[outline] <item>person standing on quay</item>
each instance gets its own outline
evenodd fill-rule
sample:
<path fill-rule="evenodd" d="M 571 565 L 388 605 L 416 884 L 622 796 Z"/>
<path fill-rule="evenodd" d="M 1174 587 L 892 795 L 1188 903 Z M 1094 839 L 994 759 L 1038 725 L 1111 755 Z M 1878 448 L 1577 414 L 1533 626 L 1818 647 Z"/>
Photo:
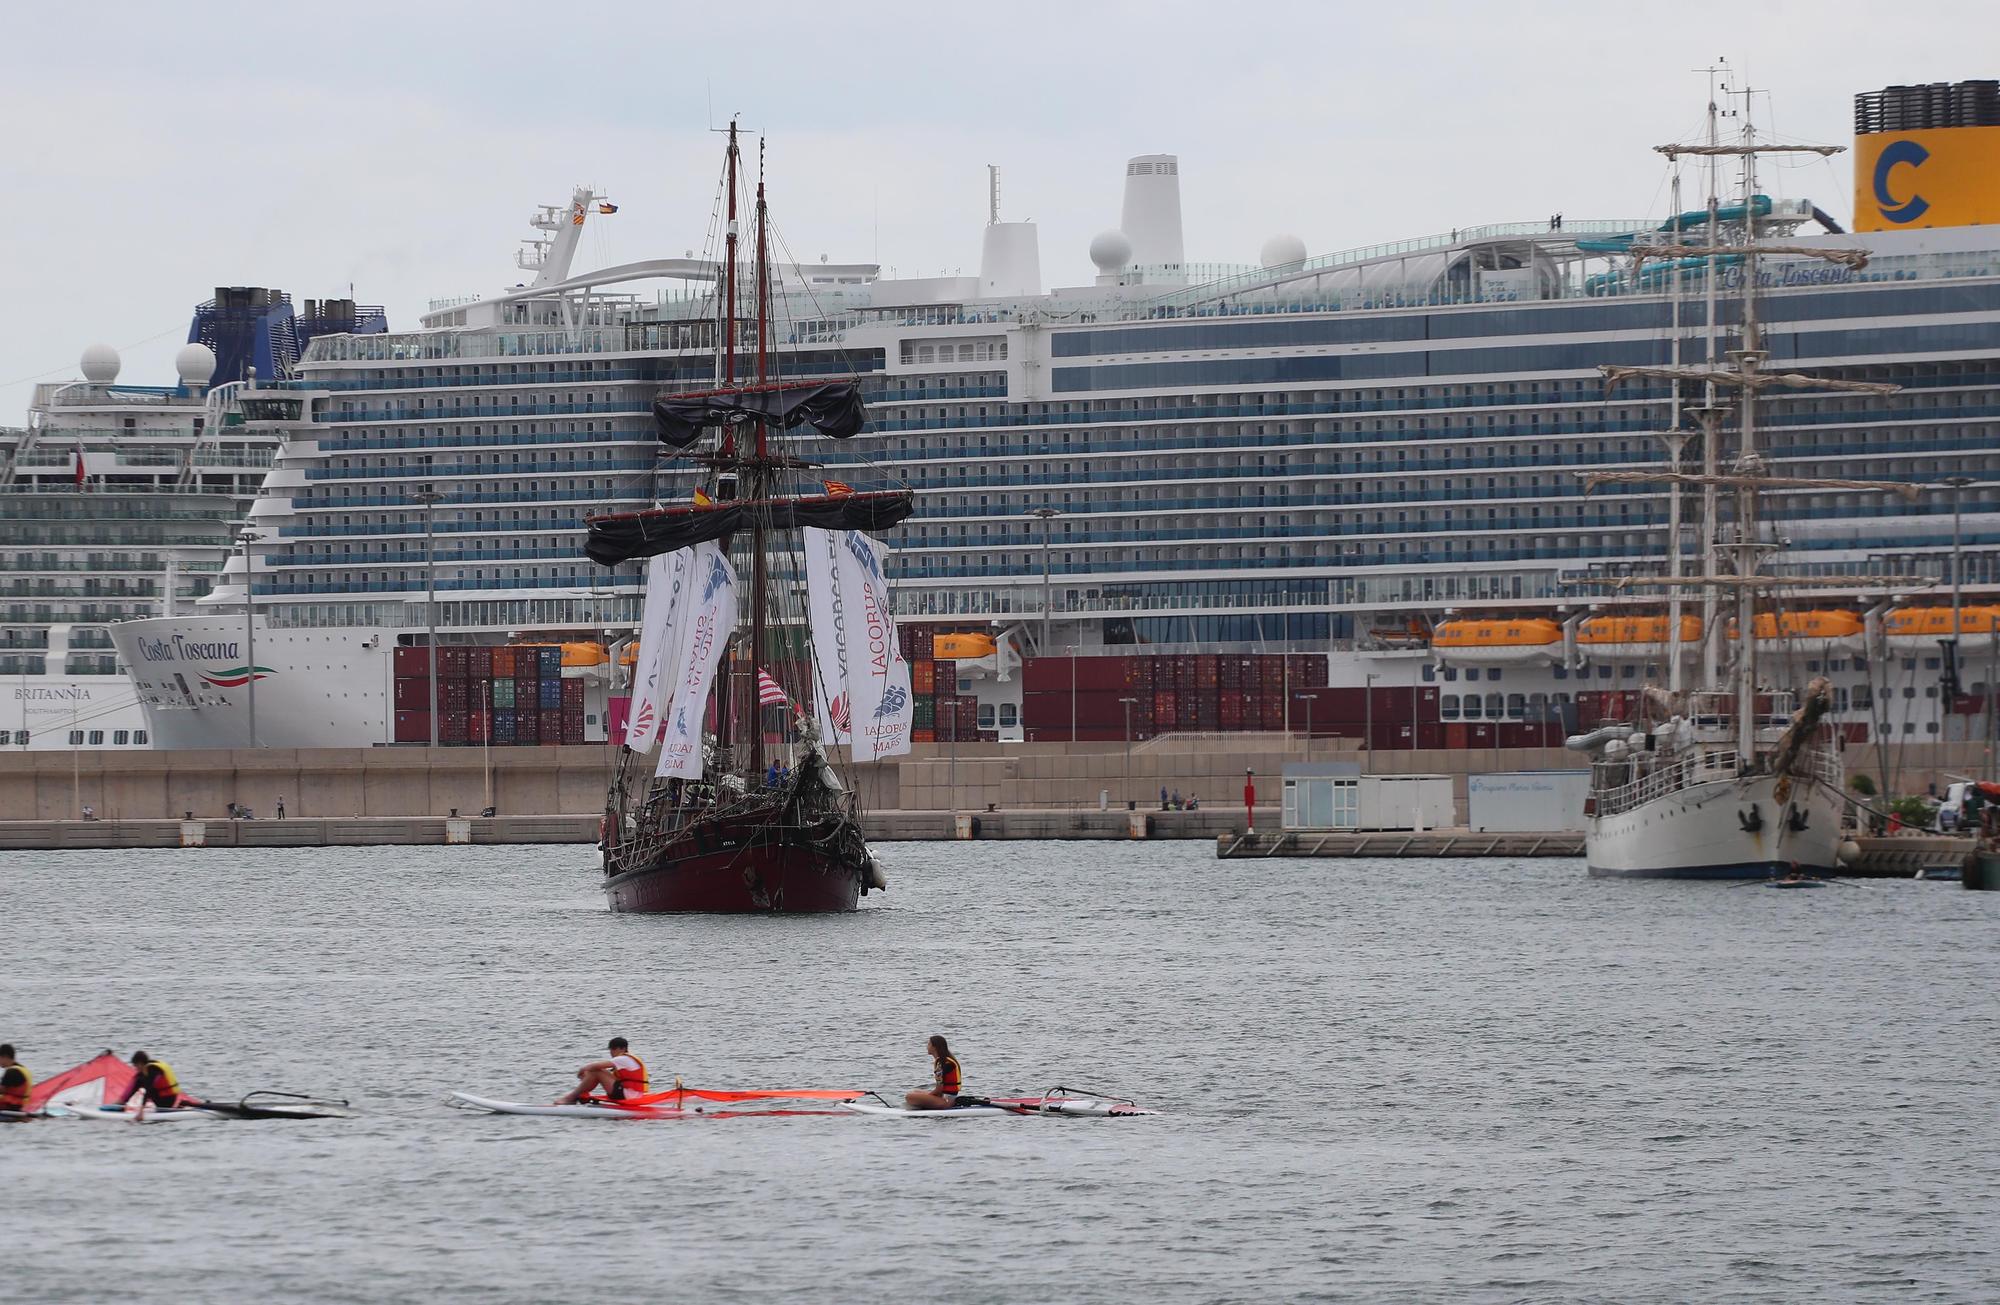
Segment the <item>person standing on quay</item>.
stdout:
<path fill-rule="evenodd" d="M 283 797 L 278 796 L 275 803 L 276 818 L 282 820 L 286 818 L 285 801 Z"/>

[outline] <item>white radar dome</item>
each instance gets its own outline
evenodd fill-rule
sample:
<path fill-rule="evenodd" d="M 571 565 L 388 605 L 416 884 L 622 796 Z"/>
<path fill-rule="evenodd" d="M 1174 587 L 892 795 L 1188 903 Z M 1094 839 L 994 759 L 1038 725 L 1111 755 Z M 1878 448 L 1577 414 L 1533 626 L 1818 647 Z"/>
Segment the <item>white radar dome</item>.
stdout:
<path fill-rule="evenodd" d="M 1274 269 L 1302 263 L 1307 258 L 1307 249 L 1302 239 L 1294 235 L 1282 234 L 1273 236 L 1264 242 L 1260 251 L 1260 265 L 1266 269 Z"/>
<path fill-rule="evenodd" d="M 121 368 L 121 358 L 116 349 L 107 344 L 97 343 L 86 348 L 81 355 L 80 369 L 85 380 L 94 383 L 108 383 L 115 380 Z"/>
<path fill-rule="evenodd" d="M 175 366 L 178 377 L 185 385 L 206 385 L 214 373 L 217 363 L 214 353 L 206 346 L 199 343 L 188 343 L 175 354 Z"/>
<path fill-rule="evenodd" d="M 1101 273 L 1112 273 L 1129 265 L 1133 251 L 1132 241 L 1120 230 L 1107 230 L 1093 237 L 1089 246 L 1089 256 Z"/>

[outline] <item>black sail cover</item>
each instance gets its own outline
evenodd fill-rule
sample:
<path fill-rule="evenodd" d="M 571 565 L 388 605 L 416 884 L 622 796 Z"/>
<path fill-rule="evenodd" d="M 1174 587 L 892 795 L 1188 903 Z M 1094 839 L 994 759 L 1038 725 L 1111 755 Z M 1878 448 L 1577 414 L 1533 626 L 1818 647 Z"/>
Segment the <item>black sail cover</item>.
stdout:
<path fill-rule="evenodd" d="M 817 384 L 773 386 L 659 397 L 654 404 L 654 416 L 662 441 L 680 449 L 695 443 L 704 427 L 741 424 L 761 420 L 772 426 L 789 430 L 808 423 L 821 434 L 836 439 L 848 438 L 863 430 L 867 417 L 857 381 L 843 381 Z"/>
<path fill-rule="evenodd" d="M 605 566 L 666 553 L 759 525 L 775 529 L 806 527 L 874 532 L 890 528 L 914 514 L 914 492 L 901 490 L 681 506 L 593 518 L 587 522 L 586 555 Z"/>

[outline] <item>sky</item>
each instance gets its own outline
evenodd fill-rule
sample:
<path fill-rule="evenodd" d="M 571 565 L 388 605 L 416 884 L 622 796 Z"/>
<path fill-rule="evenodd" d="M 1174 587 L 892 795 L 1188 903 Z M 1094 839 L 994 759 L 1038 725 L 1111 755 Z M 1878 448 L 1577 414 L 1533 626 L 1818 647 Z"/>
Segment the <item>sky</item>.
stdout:
<path fill-rule="evenodd" d="M 494 291 L 522 278 L 512 259 L 532 210 L 590 182 L 621 208 L 586 227 L 577 269 L 703 250 L 730 115 L 765 138 L 775 225 L 801 260 L 876 261 L 901 276 L 976 271 L 989 163 L 1002 168 L 1002 218 L 1037 221 L 1045 283 L 1088 285 L 1090 236 L 1117 224 L 1125 159 L 1139 153 L 1177 153 L 1189 260 L 1252 263 L 1269 235 L 1294 233 L 1316 254 L 1491 222 L 1663 215 L 1667 169 L 1650 147 L 1700 130 L 1711 64 L 1726 57 L 1735 83 L 1757 86 L 1757 120 L 1784 140 L 1851 144 L 1852 94 L 1893 84 L 2000 77 L 1989 3 L 1683 0 L 1671 8 L 1545 0 L 1523 3 L 1119 3 L 797 3 L 525 5 L 501 1 L 98 4 L 11 6 L 0 54 L 0 190 L 22 228 L 0 272 L 0 425 L 21 424 L 34 381 L 76 379 L 79 353 L 94 341 L 121 349 L 126 383 L 169 383 L 193 306 L 227 283 L 386 305 L 392 328 L 414 328 L 430 300 Z M 1763 189 L 1851 217 L 1851 170 L 1843 158 L 1782 168 Z"/>

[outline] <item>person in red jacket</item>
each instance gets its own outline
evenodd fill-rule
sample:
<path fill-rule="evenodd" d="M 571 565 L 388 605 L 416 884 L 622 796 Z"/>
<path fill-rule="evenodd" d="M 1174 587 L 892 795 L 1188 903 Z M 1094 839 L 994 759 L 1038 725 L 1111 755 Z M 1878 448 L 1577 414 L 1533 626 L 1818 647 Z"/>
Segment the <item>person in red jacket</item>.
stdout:
<path fill-rule="evenodd" d="M 649 1074 L 642 1061 L 630 1053 L 627 1039 L 615 1036 L 608 1043 L 609 1058 L 588 1063 L 577 1071 L 578 1086 L 555 1104 L 574 1104 L 594 1095 L 605 1099 L 620 1100 L 649 1093 Z"/>

